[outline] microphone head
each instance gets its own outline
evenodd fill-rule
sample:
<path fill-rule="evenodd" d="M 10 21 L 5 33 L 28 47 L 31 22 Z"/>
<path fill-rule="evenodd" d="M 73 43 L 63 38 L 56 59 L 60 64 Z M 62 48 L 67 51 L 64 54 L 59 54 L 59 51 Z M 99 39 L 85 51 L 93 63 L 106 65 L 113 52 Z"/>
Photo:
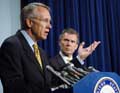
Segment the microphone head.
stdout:
<path fill-rule="evenodd" d="M 64 69 L 65 68 L 69 66 L 69 64 L 64 64 L 64 65 L 60 67 L 59 71 L 63 71 Z"/>
<path fill-rule="evenodd" d="M 90 72 L 100 72 L 100 71 L 96 69 L 92 66 L 89 66 L 88 69 L 92 71 Z"/>
<path fill-rule="evenodd" d="M 74 67 L 74 64 L 72 63 L 69 63 L 67 64 L 71 66 Z"/>
<path fill-rule="evenodd" d="M 49 69 L 53 69 L 51 66 L 47 65 L 46 68 Z"/>
<path fill-rule="evenodd" d="M 69 74 L 67 72 L 63 70 L 62 72 L 61 70 L 61 75 L 63 76 L 67 76 Z"/>
<path fill-rule="evenodd" d="M 71 83 L 67 81 L 64 77 L 62 77 L 60 72 L 56 71 L 49 65 L 47 65 L 46 68 L 50 71 L 56 76 L 59 78 L 68 85 L 71 86 Z"/>

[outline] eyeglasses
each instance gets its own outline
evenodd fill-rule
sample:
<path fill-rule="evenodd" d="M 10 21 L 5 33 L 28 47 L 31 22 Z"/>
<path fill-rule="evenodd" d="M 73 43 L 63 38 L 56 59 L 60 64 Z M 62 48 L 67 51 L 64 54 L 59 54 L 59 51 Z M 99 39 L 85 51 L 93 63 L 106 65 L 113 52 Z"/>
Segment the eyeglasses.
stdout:
<path fill-rule="evenodd" d="M 51 23 L 51 20 L 50 20 L 46 18 L 42 19 L 43 18 L 33 17 L 32 18 L 32 19 L 36 19 L 43 22 L 48 23 L 52 24 Z"/>

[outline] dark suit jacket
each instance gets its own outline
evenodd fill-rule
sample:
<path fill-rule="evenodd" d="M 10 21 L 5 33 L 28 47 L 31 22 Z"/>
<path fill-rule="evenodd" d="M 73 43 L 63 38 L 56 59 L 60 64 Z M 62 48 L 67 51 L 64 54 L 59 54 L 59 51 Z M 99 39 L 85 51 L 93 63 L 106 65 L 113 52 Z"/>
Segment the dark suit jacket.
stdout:
<path fill-rule="evenodd" d="M 52 58 L 50 62 L 52 66 L 53 66 L 55 70 L 59 71 L 63 70 L 62 69 L 66 64 L 60 54 L 57 55 L 53 58 Z M 71 60 L 71 63 L 73 63 L 75 67 L 82 68 L 86 67 L 84 66 L 86 65 L 81 65 L 79 61 L 78 62 L 77 58 L 73 58 L 75 59 Z"/>
<path fill-rule="evenodd" d="M 41 56 L 43 64 L 43 70 L 42 72 L 39 64 L 36 59 L 32 50 L 25 39 L 21 33 L 22 32 L 17 32 L 17 34 L 13 36 L 12 36 L 5 40 L 1 47 L 0 56 L 0 74 L 4 90 L 4 93 L 48 93 L 50 84 L 51 84 L 51 78 L 52 76 L 50 72 L 46 70 L 46 65 L 48 65 L 49 64 L 47 56 L 43 50 L 41 48 L 40 51 L 42 55 Z"/>

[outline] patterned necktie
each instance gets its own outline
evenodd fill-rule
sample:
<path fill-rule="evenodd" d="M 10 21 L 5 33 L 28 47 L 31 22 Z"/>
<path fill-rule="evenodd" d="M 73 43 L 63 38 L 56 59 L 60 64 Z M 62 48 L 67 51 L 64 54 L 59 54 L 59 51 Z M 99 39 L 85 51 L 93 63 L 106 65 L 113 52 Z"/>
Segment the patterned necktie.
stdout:
<path fill-rule="evenodd" d="M 36 43 L 33 45 L 35 56 L 36 57 L 38 62 L 39 62 L 41 68 L 43 69 L 42 63 L 40 55 L 40 51 L 39 51 L 37 43 Z"/>

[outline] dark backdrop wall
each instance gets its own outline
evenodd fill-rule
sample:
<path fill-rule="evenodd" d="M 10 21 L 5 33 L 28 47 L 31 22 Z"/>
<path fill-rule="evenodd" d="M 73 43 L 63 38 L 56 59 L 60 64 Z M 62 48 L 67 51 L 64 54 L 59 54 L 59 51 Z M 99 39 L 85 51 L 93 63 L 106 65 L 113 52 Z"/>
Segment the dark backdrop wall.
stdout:
<path fill-rule="evenodd" d="M 94 53 L 88 57 L 85 61 L 86 61 L 87 65 L 92 65 L 98 69 L 102 71 L 111 71 L 120 74 L 120 8 L 119 3 L 120 5 L 120 0 L 22 0 L 21 3 L 21 7 L 22 7 L 27 4 L 33 2 L 41 2 L 50 6 L 51 10 L 52 10 L 51 14 L 52 18 L 52 23 L 53 27 L 50 32 L 47 40 L 45 41 L 40 41 L 39 44 L 42 48 L 44 48 L 47 53 L 51 56 L 53 57 L 54 56 L 58 53 L 59 49 L 58 42 L 58 37 L 62 30 L 65 28 L 71 27 L 75 29 L 79 32 L 80 38 L 80 42 L 85 41 L 87 46 L 93 42 L 95 40 L 99 40 L 102 42 L 101 43 Z"/>

